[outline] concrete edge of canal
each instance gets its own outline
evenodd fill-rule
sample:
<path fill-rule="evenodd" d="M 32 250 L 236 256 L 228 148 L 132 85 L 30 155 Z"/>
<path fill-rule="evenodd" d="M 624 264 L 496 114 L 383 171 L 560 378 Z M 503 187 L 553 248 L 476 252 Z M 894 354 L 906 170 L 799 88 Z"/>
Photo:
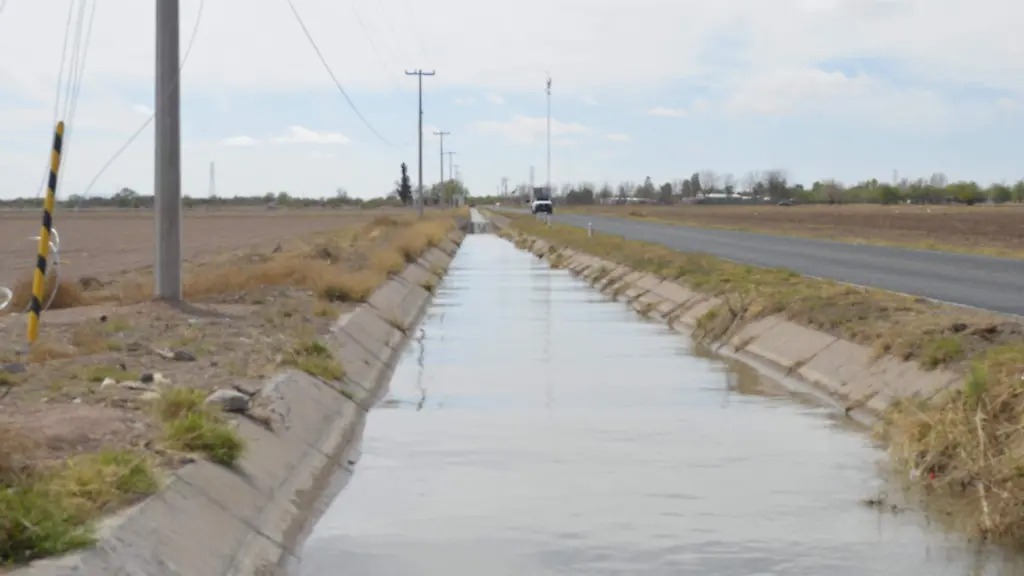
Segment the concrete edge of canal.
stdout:
<path fill-rule="evenodd" d="M 242 418 L 238 429 L 249 449 L 239 471 L 230 470 L 200 459 L 175 472 L 159 494 L 105 522 L 100 528 L 98 545 L 81 553 L 37 562 L 13 573 L 20 576 L 163 574 L 189 576 L 282 574 L 339 488 L 337 478 L 352 470 L 351 456 L 359 441 L 367 413 L 385 391 L 408 335 L 420 321 L 432 297 L 432 289 L 447 270 L 465 234 L 453 231 L 443 242 L 381 286 L 366 303 L 338 319 L 326 341 L 347 372 L 341 385 L 333 385 L 297 371 L 282 372 L 266 382 L 260 396 L 268 399 L 268 408 L 284 422 L 275 432 Z"/>
<path fill-rule="evenodd" d="M 770 316 L 748 324 L 728 340 L 710 343 L 713 350 L 722 356 L 734 358 L 775 379 L 808 387 L 853 418 L 865 424 L 874 423 L 895 400 L 911 397 L 928 400 L 962 383 L 962 375 L 944 370 L 924 371 L 917 364 L 889 356 L 878 357 L 870 348 L 791 322 L 780 316 Z M 673 329 L 688 337 L 692 335 L 701 317 L 723 302 L 714 295 L 697 292 L 682 284 L 670 281 L 582 252 L 555 246 L 559 259 L 558 266 L 586 280 L 605 294 L 624 302 L 642 315 L 664 321 Z M 530 252 L 551 262 L 551 243 L 516 230 L 518 234 L 530 239 Z M 489 211 L 488 216 L 497 230 L 505 230 L 510 220 Z"/>

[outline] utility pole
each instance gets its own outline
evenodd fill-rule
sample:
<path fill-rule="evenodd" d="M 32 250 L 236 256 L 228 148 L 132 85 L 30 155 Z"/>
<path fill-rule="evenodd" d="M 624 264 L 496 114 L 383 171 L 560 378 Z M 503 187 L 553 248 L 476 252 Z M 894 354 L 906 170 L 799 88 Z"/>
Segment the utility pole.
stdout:
<path fill-rule="evenodd" d="M 179 0 L 157 0 L 156 13 L 155 160 L 154 214 L 155 218 L 155 295 L 157 299 L 178 302 L 182 296 L 181 252 L 181 171 L 179 49 Z"/>
<path fill-rule="evenodd" d="M 423 166 L 422 159 L 423 131 L 422 127 L 423 119 L 422 92 L 422 80 L 423 76 L 432 76 L 436 73 L 434 71 L 426 72 L 422 70 L 417 70 L 412 72 L 406 70 L 405 75 L 414 75 L 418 76 L 419 90 L 419 99 L 418 140 L 419 144 L 418 163 L 418 214 L 422 218 L 424 209 L 423 188 Z"/>
<path fill-rule="evenodd" d="M 439 181 L 443 186 L 444 180 L 444 148 L 443 144 L 444 140 L 444 136 L 450 135 L 450 132 L 440 131 L 435 131 L 433 134 L 440 137 L 440 177 Z"/>
<path fill-rule="evenodd" d="M 508 196 L 508 178 L 506 177 L 502 177 L 502 185 L 501 183 L 502 196 Z"/>
<path fill-rule="evenodd" d="M 211 161 L 210 164 L 210 177 L 208 197 L 213 198 L 216 196 L 215 166 L 215 162 Z"/>
<path fill-rule="evenodd" d="M 453 163 L 453 156 L 457 153 L 454 151 L 448 151 L 447 154 L 449 158 L 449 177 L 450 179 L 454 178 L 453 166 L 452 161 Z"/>
<path fill-rule="evenodd" d="M 546 189 L 549 199 L 552 195 L 551 186 L 551 89 L 552 81 L 549 75 L 547 82 L 547 163 L 547 178 Z"/>

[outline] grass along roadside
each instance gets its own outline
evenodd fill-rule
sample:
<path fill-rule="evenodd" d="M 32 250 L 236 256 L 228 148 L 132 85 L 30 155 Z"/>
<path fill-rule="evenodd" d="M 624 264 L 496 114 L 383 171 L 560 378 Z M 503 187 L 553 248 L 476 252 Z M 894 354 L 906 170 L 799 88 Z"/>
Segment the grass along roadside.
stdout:
<path fill-rule="evenodd" d="M 232 416 L 205 402 L 212 391 L 244 384 L 257 391 L 262 381 L 286 363 L 324 379 L 340 379 L 345 370 L 320 340 L 340 313 L 365 300 L 385 280 L 444 240 L 455 224 L 452 213 L 423 218 L 370 215 L 357 226 L 278 243 L 275 247 L 237 251 L 186 264 L 185 294 L 198 311 L 183 312 L 147 302 L 152 284 L 148 272 L 121 274 L 98 284 L 66 280 L 71 289 L 63 295 L 68 306 L 44 312 L 41 339 L 25 354 L 22 348 L 23 316 L 0 316 L 0 568 L 90 545 L 94 521 L 157 490 L 157 479 L 186 462 L 189 453 L 232 468 L 245 457 L 245 443 L 236 431 Z M 14 374 L 4 371 L 11 364 L 22 367 Z"/>
<path fill-rule="evenodd" d="M 677 252 L 660 246 L 596 233 L 588 239 L 586 230 L 555 224 L 548 228 L 531 216 L 511 218 L 513 236 L 519 232 L 665 278 L 721 299 L 722 303 L 699 320 L 695 338 L 718 342 L 736 333 L 745 323 L 770 315 L 781 315 L 797 323 L 873 348 L 878 356 L 889 354 L 931 370 L 940 367 L 965 374 L 964 387 L 931 402 L 899 402 L 884 416 L 878 434 L 888 442 L 893 460 L 913 483 L 930 493 L 941 492 L 948 498 L 927 498 L 927 506 L 942 513 L 968 532 L 1002 542 L 1019 543 L 1024 535 L 1024 461 L 1024 344 L 1024 326 L 1013 319 L 890 293 L 804 277 L 787 270 L 755 268 L 699 254 Z M 514 238 L 522 248 L 533 242 L 524 235 Z M 558 264 L 558 249 L 552 249 L 552 262 Z"/>
<path fill-rule="evenodd" d="M 982 226 L 977 220 L 959 222 L 957 215 L 983 216 L 987 213 L 1024 214 L 1024 210 L 1016 207 L 957 207 L 934 207 L 934 212 L 927 212 L 931 207 L 879 206 L 837 206 L 777 207 L 769 205 L 757 206 L 698 206 L 685 207 L 633 206 L 562 207 L 562 212 L 571 214 L 608 216 L 640 221 L 672 225 L 763 234 L 784 237 L 797 237 L 850 243 L 1024 259 L 1024 247 L 1021 240 L 1000 235 L 997 227 L 1006 223 L 993 222 L 991 229 L 977 235 L 962 233 L 961 228 Z M 887 227 L 880 225 L 900 210 L 913 214 L 918 213 L 922 220 L 932 220 L 928 230 Z M 793 216 L 787 219 L 763 217 L 781 211 Z M 861 220 L 870 215 L 877 225 L 873 227 Z M 857 222 L 846 222 L 846 217 L 857 217 Z"/>

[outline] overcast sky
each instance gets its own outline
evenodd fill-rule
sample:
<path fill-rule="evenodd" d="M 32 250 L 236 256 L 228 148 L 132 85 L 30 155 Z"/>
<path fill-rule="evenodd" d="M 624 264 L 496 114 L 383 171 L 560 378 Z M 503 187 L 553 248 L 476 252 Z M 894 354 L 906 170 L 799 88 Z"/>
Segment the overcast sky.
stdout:
<path fill-rule="evenodd" d="M 936 171 L 985 183 L 1024 177 L 1019 141 L 1024 129 L 1024 41 L 1018 40 L 1024 2 L 1013 0 L 293 0 L 344 88 L 384 142 L 348 107 L 308 43 L 285 0 L 208 0 L 182 81 L 184 192 L 198 197 L 208 194 L 210 161 L 216 161 L 218 195 L 288 191 L 296 195 L 329 196 L 340 186 L 359 196 L 376 196 L 391 190 L 404 160 L 416 177 L 416 79 L 404 75 L 405 69 L 436 69 L 438 75 L 424 79 L 424 180 L 428 185 L 439 178 L 438 127 L 453 133 L 445 140 L 466 183 L 476 194 L 492 193 L 505 175 L 513 185 L 527 180 L 533 164 L 539 185 L 545 178 L 545 76 L 553 75 L 553 181 L 669 180 L 706 168 L 740 175 L 751 169 L 784 168 L 801 183 L 831 176 L 850 183 L 867 177 L 924 176 Z M 80 193 L 153 109 L 154 0 L 99 0 L 72 133 L 61 195 Z M 40 185 L 48 151 L 68 0 L 0 0 L 0 196 L 34 196 Z M 124 186 L 152 193 L 152 126 L 104 173 L 92 193 L 109 194 Z M 181 0 L 182 53 L 191 34 L 200 1 Z"/>

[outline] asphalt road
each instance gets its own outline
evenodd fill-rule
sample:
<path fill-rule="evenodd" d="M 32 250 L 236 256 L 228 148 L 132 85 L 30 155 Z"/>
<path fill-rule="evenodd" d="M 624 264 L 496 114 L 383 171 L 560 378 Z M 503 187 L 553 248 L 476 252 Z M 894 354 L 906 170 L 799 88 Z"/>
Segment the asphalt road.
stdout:
<path fill-rule="evenodd" d="M 595 231 L 663 245 L 680 251 L 701 252 L 750 265 L 791 269 L 805 275 L 825 278 L 1004 313 L 1024 316 L 1024 260 L 878 246 L 860 245 L 829 241 L 644 222 L 605 216 L 556 213 L 552 221 L 585 228 L 590 221 Z"/>

